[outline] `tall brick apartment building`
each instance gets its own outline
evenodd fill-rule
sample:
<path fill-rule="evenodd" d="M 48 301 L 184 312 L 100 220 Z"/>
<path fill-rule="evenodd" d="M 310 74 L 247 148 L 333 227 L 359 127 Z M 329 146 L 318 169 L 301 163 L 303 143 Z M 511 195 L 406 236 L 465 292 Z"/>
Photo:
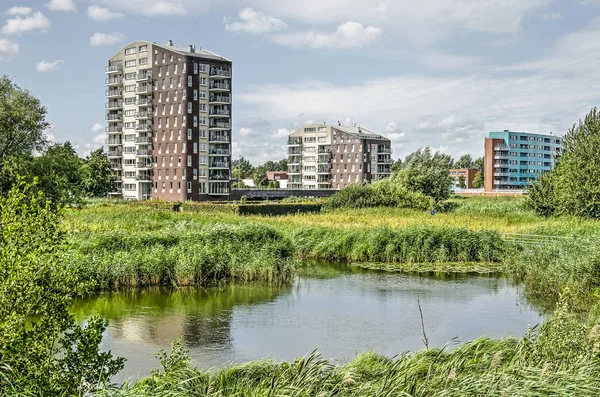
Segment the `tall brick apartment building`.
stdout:
<path fill-rule="evenodd" d="M 137 40 L 127 45 L 111 58 L 106 69 L 106 122 L 106 145 L 111 166 L 117 178 L 111 195 L 118 195 L 128 199 L 157 199 L 174 201 L 197 200 L 213 200 L 225 197 L 229 194 L 231 168 L 231 113 L 232 61 L 206 50 L 198 49 L 191 45 L 185 48 L 175 47 L 171 41 L 164 45 Z"/>
<path fill-rule="evenodd" d="M 301 127 L 288 136 L 288 189 L 341 189 L 352 183 L 361 182 L 370 182 L 389 176 L 391 172 L 391 140 L 363 127 L 319 124 L 312 124 Z"/>

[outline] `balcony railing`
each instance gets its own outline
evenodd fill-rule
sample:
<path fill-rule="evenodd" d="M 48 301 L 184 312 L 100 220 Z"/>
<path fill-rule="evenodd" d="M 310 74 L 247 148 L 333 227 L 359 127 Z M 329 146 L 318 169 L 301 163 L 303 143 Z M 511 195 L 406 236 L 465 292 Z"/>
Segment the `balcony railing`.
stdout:
<path fill-rule="evenodd" d="M 220 173 L 210 173 L 208 179 L 210 180 L 223 181 L 227 181 L 230 179 L 228 174 Z"/>
<path fill-rule="evenodd" d="M 136 80 L 139 81 L 151 80 L 152 78 L 152 74 L 150 73 L 138 73 L 136 76 Z"/>
<path fill-rule="evenodd" d="M 211 81 L 209 85 L 209 89 L 217 90 L 215 89 L 224 90 L 228 90 L 230 89 L 230 85 L 226 83 L 222 83 Z"/>
<path fill-rule="evenodd" d="M 122 96 L 122 90 L 106 90 L 105 92 L 105 96 L 109 98 L 111 97 L 115 97 Z"/>
<path fill-rule="evenodd" d="M 145 169 L 152 168 L 152 166 L 151 162 L 137 162 L 136 164 L 136 168 L 139 169 Z"/>
<path fill-rule="evenodd" d="M 151 131 L 152 129 L 152 125 L 150 124 L 142 124 L 140 125 L 136 125 L 135 130 L 138 131 Z"/>
<path fill-rule="evenodd" d="M 229 168 L 229 163 L 227 162 L 210 162 L 209 164 L 209 168 Z"/>
<path fill-rule="evenodd" d="M 106 114 L 105 119 L 108 121 L 121 121 L 122 119 L 122 115 L 120 114 Z"/>
<path fill-rule="evenodd" d="M 301 172 L 301 168 L 299 167 L 289 167 L 288 170 L 288 174 L 300 174 Z"/>
<path fill-rule="evenodd" d="M 139 157 L 146 156 L 151 156 L 152 154 L 152 150 L 150 149 L 138 149 L 136 152 L 136 156 L 141 156 Z"/>
<path fill-rule="evenodd" d="M 120 77 L 115 77 L 113 78 L 109 78 L 105 79 L 105 84 L 108 85 L 117 85 L 122 83 L 122 78 Z"/>
<path fill-rule="evenodd" d="M 379 164 L 391 164 L 393 160 L 385 158 L 387 159 L 378 159 L 377 162 Z"/>
<path fill-rule="evenodd" d="M 123 152 L 121 151 L 123 150 L 109 150 L 107 153 L 107 157 L 121 157 Z"/>
<path fill-rule="evenodd" d="M 106 109 L 118 109 L 122 107 L 123 103 L 122 101 L 110 101 L 105 104 Z"/>
<path fill-rule="evenodd" d="M 210 149 L 209 154 L 214 155 L 221 155 L 226 156 L 230 154 L 229 149 L 224 149 L 212 148 L 214 149 Z"/>
<path fill-rule="evenodd" d="M 229 117 L 230 113 L 228 109 L 210 109 L 209 115 L 225 116 Z"/>
<path fill-rule="evenodd" d="M 105 144 L 108 146 L 115 146 L 122 145 L 122 141 L 119 139 L 105 139 Z"/>
<path fill-rule="evenodd" d="M 139 174 L 137 175 L 136 176 L 136 180 L 141 181 L 152 181 L 152 176 L 150 175 Z"/>
<path fill-rule="evenodd" d="M 288 154 L 293 155 L 301 155 L 301 151 L 300 148 L 297 148 L 292 147 L 288 148 Z"/>
<path fill-rule="evenodd" d="M 377 153 L 380 154 L 391 154 L 392 152 L 391 148 L 384 147 L 382 148 L 378 148 Z"/>
<path fill-rule="evenodd" d="M 145 144 L 152 143 L 152 137 L 135 137 L 134 142 L 137 144 Z"/>
<path fill-rule="evenodd" d="M 118 126 L 110 126 L 105 128 L 105 132 L 110 133 L 121 133 L 122 131 L 122 127 Z"/>
<path fill-rule="evenodd" d="M 122 65 L 118 64 L 116 65 L 111 65 L 106 67 L 105 70 L 106 73 L 113 73 L 122 71 L 123 67 Z"/>
<path fill-rule="evenodd" d="M 211 95 L 209 101 L 210 102 L 214 102 L 231 103 L 231 99 L 229 96 L 225 96 Z"/>
<path fill-rule="evenodd" d="M 300 138 L 289 138 L 288 141 L 288 145 L 301 145 L 302 143 L 302 139 Z"/>
<path fill-rule="evenodd" d="M 136 103 L 139 106 L 147 106 L 152 105 L 152 98 L 141 98 L 137 100 Z"/>
<path fill-rule="evenodd" d="M 228 129 L 230 128 L 230 124 L 226 122 L 213 122 L 209 124 L 209 128 L 221 128 Z"/>
<path fill-rule="evenodd" d="M 146 85 L 141 85 L 136 87 L 136 91 L 134 91 L 138 94 L 144 94 L 152 92 L 152 85 L 148 84 Z"/>
<path fill-rule="evenodd" d="M 231 70 L 229 69 L 223 69 L 211 68 L 210 71 L 210 76 L 229 77 L 231 77 Z"/>
<path fill-rule="evenodd" d="M 136 112 L 135 114 L 135 118 L 138 119 L 148 118 L 152 118 L 153 116 L 152 112 Z"/>
<path fill-rule="evenodd" d="M 209 141 L 210 142 L 229 142 L 229 138 L 228 136 L 216 135 L 210 134 Z"/>
<path fill-rule="evenodd" d="M 331 166 L 319 166 L 317 172 L 320 173 L 330 173 L 331 171 Z"/>

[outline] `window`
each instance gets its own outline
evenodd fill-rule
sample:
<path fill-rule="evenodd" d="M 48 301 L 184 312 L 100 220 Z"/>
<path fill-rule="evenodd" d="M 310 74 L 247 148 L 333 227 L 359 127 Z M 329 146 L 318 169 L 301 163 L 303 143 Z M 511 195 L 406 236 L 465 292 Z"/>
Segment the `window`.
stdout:
<path fill-rule="evenodd" d="M 206 193 L 206 182 L 200 182 L 199 185 L 199 193 L 204 194 Z"/>
<path fill-rule="evenodd" d="M 192 64 L 194 65 L 194 74 L 198 74 L 198 64 L 196 63 Z"/>
<path fill-rule="evenodd" d="M 199 98 L 203 98 L 203 99 L 207 98 L 207 91 L 205 90 L 200 90 L 199 93 Z"/>
<path fill-rule="evenodd" d="M 327 137 L 319 137 L 318 140 L 318 142 L 325 142 L 327 141 Z"/>
<path fill-rule="evenodd" d="M 187 193 L 191 193 L 192 191 L 192 184 L 191 182 L 187 182 Z"/>
<path fill-rule="evenodd" d="M 181 114 L 182 112 L 182 104 L 180 103 L 178 103 L 178 112 L 176 113 Z M 177 122 L 177 118 L 175 121 Z"/>
<path fill-rule="evenodd" d="M 174 67 L 174 74 L 177 74 L 178 70 L 178 64 L 175 64 Z M 179 82 L 181 83 L 181 81 L 179 78 Z"/>
<path fill-rule="evenodd" d="M 193 100 L 198 100 L 198 90 L 194 89 L 193 94 Z"/>
<path fill-rule="evenodd" d="M 200 116 L 199 119 L 199 123 L 202 125 L 206 125 L 206 117 L 202 116 Z"/>
<path fill-rule="evenodd" d="M 127 116 L 131 117 L 135 116 L 136 112 L 135 110 L 126 110 L 125 112 L 125 116 Z"/>
<path fill-rule="evenodd" d="M 198 126 L 198 118 L 195 114 L 193 117 L 193 126 L 196 127 Z"/>
<path fill-rule="evenodd" d="M 204 77 L 200 77 L 200 85 L 202 86 L 206 86 L 207 84 L 207 79 Z"/>
<path fill-rule="evenodd" d="M 199 164 L 206 164 L 207 162 L 207 157 L 205 156 L 199 156 Z"/>
<path fill-rule="evenodd" d="M 199 132 L 199 138 L 206 138 L 206 130 L 204 130 L 200 129 Z"/>
<path fill-rule="evenodd" d="M 140 53 L 145 52 L 149 51 L 148 50 L 148 46 L 147 45 L 143 45 L 139 47 L 139 51 Z"/>
<path fill-rule="evenodd" d="M 188 75 L 188 87 L 192 87 L 192 76 L 190 75 Z"/>
<path fill-rule="evenodd" d="M 311 143 L 316 142 L 316 137 L 305 137 L 304 140 L 305 143 Z"/>
<path fill-rule="evenodd" d="M 139 61 L 139 65 L 147 65 L 148 63 L 148 58 L 146 57 L 144 58 L 140 58 Z"/>
<path fill-rule="evenodd" d="M 200 151 L 205 151 L 207 150 L 207 146 L 206 143 L 201 142 L 199 145 Z"/>
<path fill-rule="evenodd" d="M 198 153 L 198 144 L 197 142 L 193 142 L 193 153 Z"/>
<path fill-rule="evenodd" d="M 181 87 L 182 85 L 182 77 L 180 76 L 178 76 L 178 87 Z"/>
<path fill-rule="evenodd" d="M 136 73 L 134 72 L 132 73 L 126 73 L 124 77 L 126 81 L 127 80 L 131 80 L 136 78 Z"/>
<path fill-rule="evenodd" d="M 172 115 L 174 110 L 174 106 L 172 103 L 170 106 L 170 113 L 168 114 Z"/>
<path fill-rule="evenodd" d="M 206 169 L 199 169 L 199 176 L 202 177 L 206 177 Z"/>
<path fill-rule="evenodd" d="M 200 71 L 206 73 L 207 71 L 207 65 L 205 64 L 200 64 Z"/>
<path fill-rule="evenodd" d="M 134 47 L 129 47 L 131 48 L 126 48 L 125 51 L 125 55 L 135 54 L 136 52 L 136 48 Z"/>
<path fill-rule="evenodd" d="M 192 112 L 192 102 L 188 102 L 187 105 L 187 110 L 188 114 L 191 114 Z"/>
<path fill-rule="evenodd" d="M 206 104 L 202 103 L 200 104 L 199 105 L 199 110 L 202 112 L 206 112 Z"/>
<path fill-rule="evenodd" d="M 125 67 L 135 67 L 136 65 L 136 60 L 130 60 L 125 62 Z"/>
<path fill-rule="evenodd" d="M 125 92 L 135 92 L 135 85 L 126 85 L 125 88 Z"/>
<path fill-rule="evenodd" d="M 313 152 L 315 151 L 315 147 L 305 147 L 304 150 L 306 152 Z"/>
<path fill-rule="evenodd" d="M 316 127 L 306 127 L 308 128 L 304 128 L 304 132 L 316 132 Z"/>
<path fill-rule="evenodd" d="M 187 138 L 188 140 L 192 140 L 192 130 L 191 128 L 187 130 Z"/>

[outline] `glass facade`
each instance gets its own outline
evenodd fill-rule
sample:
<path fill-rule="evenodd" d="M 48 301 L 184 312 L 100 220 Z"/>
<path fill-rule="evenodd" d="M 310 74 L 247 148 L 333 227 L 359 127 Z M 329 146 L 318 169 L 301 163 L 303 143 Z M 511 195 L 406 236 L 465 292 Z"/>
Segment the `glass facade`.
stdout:
<path fill-rule="evenodd" d="M 505 131 L 501 132 L 490 132 L 489 136 L 493 141 L 493 189 L 526 189 L 544 173 L 549 171 L 554 167 L 556 155 L 562 151 L 562 137 L 557 135 L 546 135 L 520 132 Z"/>

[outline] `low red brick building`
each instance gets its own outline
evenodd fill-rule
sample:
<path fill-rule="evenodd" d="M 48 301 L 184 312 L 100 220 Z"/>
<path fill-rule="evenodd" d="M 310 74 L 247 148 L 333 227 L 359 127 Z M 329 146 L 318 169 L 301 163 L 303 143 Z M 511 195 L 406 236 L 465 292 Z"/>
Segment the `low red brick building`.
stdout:
<path fill-rule="evenodd" d="M 477 169 L 469 169 L 466 168 L 462 169 L 450 169 L 450 175 L 453 179 L 453 188 L 459 188 L 459 180 L 460 176 L 464 176 L 465 179 L 466 189 L 473 189 L 473 182 L 475 175 L 478 171 Z"/>

